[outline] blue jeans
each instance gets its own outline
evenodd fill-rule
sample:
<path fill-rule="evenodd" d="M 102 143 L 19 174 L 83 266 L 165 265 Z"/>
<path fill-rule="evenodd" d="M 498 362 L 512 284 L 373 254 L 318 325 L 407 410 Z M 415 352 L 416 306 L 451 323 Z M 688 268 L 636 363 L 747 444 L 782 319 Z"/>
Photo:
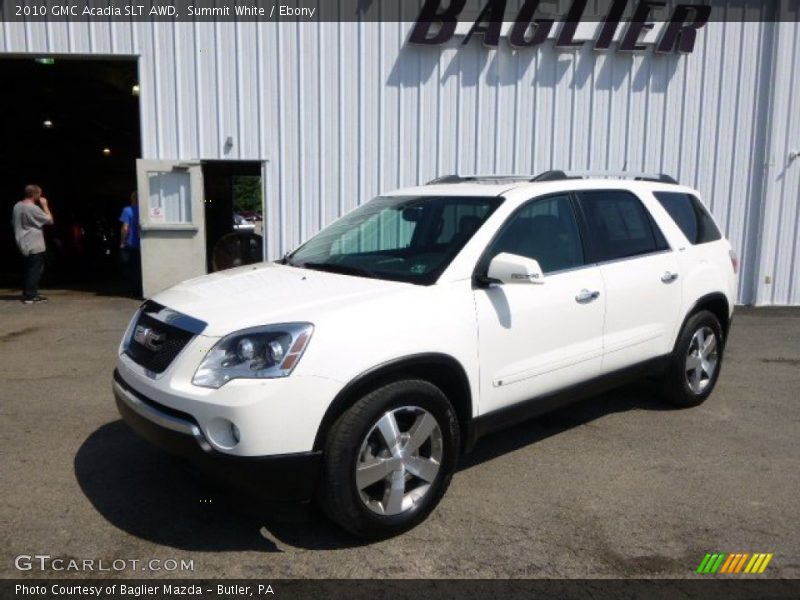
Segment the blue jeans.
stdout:
<path fill-rule="evenodd" d="M 25 269 L 25 273 L 23 293 L 23 298 L 27 300 L 35 298 L 39 294 L 38 290 L 40 281 L 43 273 L 45 262 L 45 252 L 41 252 L 34 254 L 30 254 L 24 258 Z"/>

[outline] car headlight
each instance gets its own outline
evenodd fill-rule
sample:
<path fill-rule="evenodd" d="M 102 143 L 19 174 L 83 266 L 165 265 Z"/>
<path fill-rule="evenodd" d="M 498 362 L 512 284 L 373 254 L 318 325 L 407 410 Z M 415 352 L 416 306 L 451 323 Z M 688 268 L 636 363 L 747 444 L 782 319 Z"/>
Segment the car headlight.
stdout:
<path fill-rule="evenodd" d="M 250 328 L 232 333 L 221 339 L 208 353 L 194 374 L 192 384 L 204 387 L 218 388 L 233 379 L 242 378 L 256 379 L 285 377 L 290 374 L 298 362 L 307 346 L 313 332 L 313 325 L 309 323 L 289 323 Z"/>

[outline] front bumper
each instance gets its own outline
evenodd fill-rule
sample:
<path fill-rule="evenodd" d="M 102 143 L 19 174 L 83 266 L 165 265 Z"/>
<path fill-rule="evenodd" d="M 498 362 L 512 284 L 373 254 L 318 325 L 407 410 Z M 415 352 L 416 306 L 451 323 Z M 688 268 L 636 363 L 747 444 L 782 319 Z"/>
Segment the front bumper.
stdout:
<path fill-rule="evenodd" d="M 141 437 L 168 452 L 188 459 L 216 478 L 254 492 L 267 499 L 279 501 L 307 501 L 312 498 L 319 473 L 321 452 L 307 452 L 259 457 L 244 457 L 224 454 L 212 448 L 200 428 L 191 416 L 158 404 L 137 392 L 123 381 L 117 370 L 114 370 L 113 389 L 118 410 L 125 421 Z"/>

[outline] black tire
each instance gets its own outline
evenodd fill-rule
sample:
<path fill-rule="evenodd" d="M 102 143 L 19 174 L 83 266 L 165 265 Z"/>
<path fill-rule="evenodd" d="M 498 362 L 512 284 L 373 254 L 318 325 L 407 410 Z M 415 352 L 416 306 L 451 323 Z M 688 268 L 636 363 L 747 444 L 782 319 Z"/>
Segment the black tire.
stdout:
<path fill-rule="evenodd" d="M 676 342 L 668 369 L 660 381 L 662 394 L 667 401 L 678 407 L 685 408 L 697 406 L 703 403 L 713 391 L 721 370 L 725 340 L 719 320 L 713 313 L 703 310 L 693 314 L 686 320 Z M 713 333 L 717 352 L 715 366 L 709 378 L 704 370 L 701 378 L 694 386 L 691 380 L 695 372 L 690 370 L 689 354 L 694 352 L 697 347 L 695 335 L 704 331 L 706 340 L 709 329 Z"/>
<path fill-rule="evenodd" d="M 459 426 L 455 411 L 443 392 L 431 383 L 420 380 L 403 380 L 387 384 L 365 395 L 337 419 L 328 433 L 324 450 L 322 479 L 318 498 L 326 514 L 343 528 L 359 537 L 372 540 L 382 539 L 399 534 L 412 528 L 424 520 L 437 505 L 448 487 L 457 463 L 459 444 Z M 366 452 L 372 453 L 373 436 L 378 435 L 377 422 L 390 412 L 401 430 L 400 421 L 406 418 L 410 421 L 415 415 L 424 417 L 425 411 L 434 418 L 440 434 L 435 435 L 437 452 L 441 453 L 438 469 L 431 483 L 407 474 L 408 480 L 402 487 L 417 485 L 422 496 L 414 501 L 413 505 L 398 514 L 377 514 L 364 500 L 356 482 L 356 469 Z M 375 493 L 380 494 L 380 486 L 391 486 L 383 479 L 374 484 Z M 418 452 L 432 447 L 432 436 Z M 416 414 L 410 407 L 421 409 Z M 373 489 L 368 487 L 364 494 Z"/>

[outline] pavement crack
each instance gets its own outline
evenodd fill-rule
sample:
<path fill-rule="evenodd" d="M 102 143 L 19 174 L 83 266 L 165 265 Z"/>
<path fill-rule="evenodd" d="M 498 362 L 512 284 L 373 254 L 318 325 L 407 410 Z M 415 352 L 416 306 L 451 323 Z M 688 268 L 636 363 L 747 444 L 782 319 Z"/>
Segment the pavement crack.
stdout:
<path fill-rule="evenodd" d="M 41 381 L 59 379 L 65 379 L 69 378 L 69 375 L 61 374 L 56 374 L 52 375 L 48 375 L 27 377 L 4 377 L 5 380 L 11 382 Z"/>
<path fill-rule="evenodd" d="M 14 331 L 13 331 L 0 335 L 0 343 L 5 343 L 16 340 L 16 339 L 37 331 L 41 328 L 39 327 L 28 327 Z"/>
<path fill-rule="evenodd" d="M 786 364 L 790 366 L 800 366 L 800 359 L 796 358 L 791 358 L 779 357 L 777 358 L 760 358 L 761 362 L 765 363 L 769 363 Z"/>

